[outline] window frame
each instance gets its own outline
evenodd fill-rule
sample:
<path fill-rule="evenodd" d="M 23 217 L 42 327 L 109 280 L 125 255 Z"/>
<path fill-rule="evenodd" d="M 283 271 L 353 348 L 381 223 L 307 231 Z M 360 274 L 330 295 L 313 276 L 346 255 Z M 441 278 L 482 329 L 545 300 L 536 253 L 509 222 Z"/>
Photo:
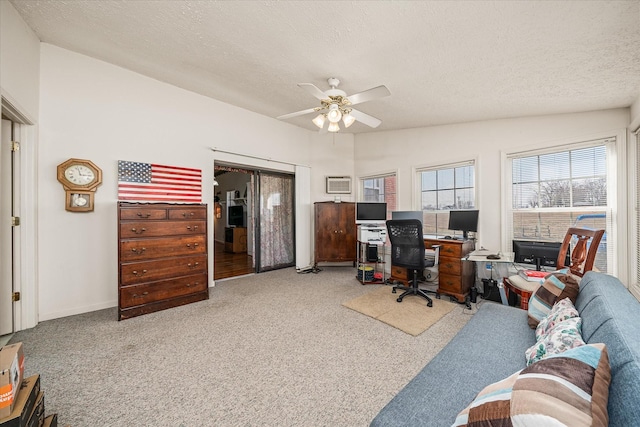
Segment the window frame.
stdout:
<path fill-rule="evenodd" d="M 479 209 L 478 176 L 478 159 L 474 157 L 469 159 L 452 162 L 414 167 L 413 174 L 415 181 L 414 185 L 415 205 L 415 210 L 419 210 L 423 212 L 423 216 L 427 213 L 436 215 L 441 214 L 447 214 L 453 209 L 438 209 L 426 211 L 422 207 L 422 183 L 421 174 L 424 172 L 436 171 L 459 168 L 457 167 L 471 166 L 473 171 L 473 187 L 458 187 L 461 188 L 472 188 L 473 200 L 473 207 L 467 209 Z M 448 229 L 441 229 L 436 228 L 436 235 L 446 234 L 450 233 Z M 475 233 L 475 239 L 478 240 L 478 233 Z M 454 184 L 454 192 L 457 187 Z M 424 232 L 425 234 L 432 234 Z M 424 223 L 423 230 L 424 231 Z"/>
<path fill-rule="evenodd" d="M 364 176 L 358 177 L 358 187 L 357 202 L 366 202 L 370 200 L 364 200 L 365 193 L 365 189 L 364 184 L 366 180 L 383 179 L 393 177 L 395 180 L 395 193 L 391 193 L 395 195 L 395 206 L 390 206 L 390 202 L 387 202 L 387 219 L 391 219 L 391 213 L 393 210 L 397 210 L 398 198 L 398 175 L 396 171 L 392 171 L 390 172 L 386 172 Z M 385 190 L 385 203 L 386 201 L 386 195 L 388 194 Z"/>

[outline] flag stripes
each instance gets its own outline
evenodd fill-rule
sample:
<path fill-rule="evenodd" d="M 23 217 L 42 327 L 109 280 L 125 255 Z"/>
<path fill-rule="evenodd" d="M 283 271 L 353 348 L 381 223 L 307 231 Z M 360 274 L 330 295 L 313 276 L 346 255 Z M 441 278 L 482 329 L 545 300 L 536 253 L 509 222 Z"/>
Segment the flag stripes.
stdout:
<path fill-rule="evenodd" d="M 200 169 L 135 162 L 123 161 L 118 161 L 118 200 L 133 200 L 201 202 L 201 193 L 202 187 L 201 182 L 202 174 Z"/>

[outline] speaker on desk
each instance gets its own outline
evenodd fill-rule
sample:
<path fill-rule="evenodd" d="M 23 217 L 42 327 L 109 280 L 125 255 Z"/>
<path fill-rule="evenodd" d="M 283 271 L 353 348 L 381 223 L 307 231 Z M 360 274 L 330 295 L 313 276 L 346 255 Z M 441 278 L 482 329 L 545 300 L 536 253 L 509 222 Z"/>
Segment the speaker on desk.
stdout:
<path fill-rule="evenodd" d="M 368 244 L 367 247 L 367 261 L 372 262 L 376 262 L 378 259 L 378 249 L 377 245 L 372 245 Z"/>

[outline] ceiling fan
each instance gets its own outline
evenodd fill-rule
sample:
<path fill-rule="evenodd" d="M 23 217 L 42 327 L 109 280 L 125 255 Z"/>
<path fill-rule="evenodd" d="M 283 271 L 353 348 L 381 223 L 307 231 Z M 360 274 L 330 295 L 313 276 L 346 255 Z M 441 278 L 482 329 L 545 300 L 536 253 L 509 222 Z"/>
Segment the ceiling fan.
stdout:
<path fill-rule="evenodd" d="M 312 95 L 320 100 L 321 106 L 279 116 L 277 118 L 283 120 L 315 112 L 319 113 L 312 121 L 321 131 L 325 130 L 325 124 L 328 123 L 327 131 L 331 132 L 336 132 L 340 130 L 339 122 L 342 120 L 345 128 L 358 121 L 371 127 L 376 128 L 381 124 L 381 120 L 353 108 L 351 106 L 391 95 L 390 91 L 383 85 L 372 88 L 349 96 L 343 91 L 337 88 L 340 82 L 337 78 L 328 78 L 328 82 L 330 89 L 323 92 L 313 84 L 309 83 L 299 83 L 298 86 L 306 90 Z"/>

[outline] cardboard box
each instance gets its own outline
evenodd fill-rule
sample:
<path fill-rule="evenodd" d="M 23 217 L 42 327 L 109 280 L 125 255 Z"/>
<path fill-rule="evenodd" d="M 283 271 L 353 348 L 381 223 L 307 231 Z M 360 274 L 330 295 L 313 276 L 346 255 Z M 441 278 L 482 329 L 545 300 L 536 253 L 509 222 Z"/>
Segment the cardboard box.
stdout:
<path fill-rule="evenodd" d="M 0 419 L 10 416 L 15 406 L 18 393 L 24 374 L 24 356 L 22 343 L 17 343 L 0 347 Z"/>
<path fill-rule="evenodd" d="M 40 427 L 44 422 L 45 414 L 44 397 L 44 393 L 41 391 L 38 395 L 35 405 L 28 418 L 27 427 Z"/>
<path fill-rule="evenodd" d="M 47 416 L 44 421 L 43 427 L 57 427 L 58 425 L 57 414 L 53 414 L 48 416 Z"/>
<path fill-rule="evenodd" d="M 36 403 L 37 398 L 40 393 L 40 375 L 35 375 L 27 378 L 22 382 L 22 386 L 19 392 L 14 409 L 8 418 L 0 418 L 0 427 L 25 427 Z"/>

